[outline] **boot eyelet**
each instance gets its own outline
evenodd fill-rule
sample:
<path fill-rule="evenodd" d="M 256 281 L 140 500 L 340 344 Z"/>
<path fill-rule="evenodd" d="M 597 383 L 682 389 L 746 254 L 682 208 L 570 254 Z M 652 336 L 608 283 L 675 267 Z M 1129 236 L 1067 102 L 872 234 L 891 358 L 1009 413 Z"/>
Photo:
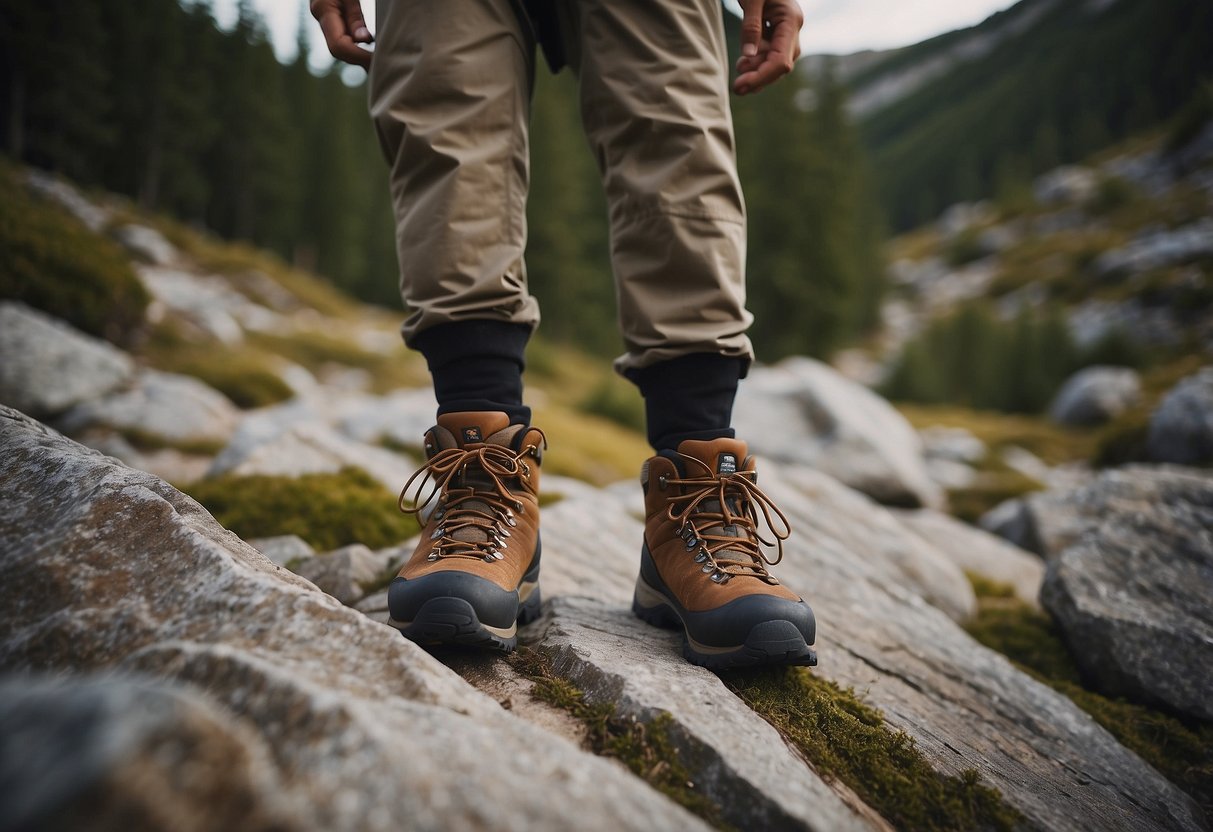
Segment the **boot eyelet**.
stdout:
<path fill-rule="evenodd" d="M 712 581 L 718 584 L 720 584 L 727 580 L 725 573 L 719 572 L 721 571 L 717 571 L 712 573 L 711 578 Z"/>
<path fill-rule="evenodd" d="M 517 501 L 514 505 L 515 505 L 515 510 L 520 514 L 525 514 L 525 505 L 521 501 Z"/>
<path fill-rule="evenodd" d="M 697 563 L 704 563 L 707 559 L 708 556 L 705 550 L 700 550 L 700 552 L 695 556 L 694 561 Z"/>
<path fill-rule="evenodd" d="M 434 530 L 430 537 L 431 540 L 437 540 L 445 534 L 445 529 L 440 526 Z"/>
<path fill-rule="evenodd" d="M 700 570 L 705 574 L 711 573 L 716 569 L 715 565 L 710 562 L 706 562 Z"/>
<path fill-rule="evenodd" d="M 436 552 L 431 552 L 427 557 L 427 561 L 432 562 L 437 561 L 440 555 Z"/>
<path fill-rule="evenodd" d="M 699 545 L 699 541 L 696 537 L 692 536 L 686 540 L 685 547 L 687 551 L 692 551 Z"/>
<path fill-rule="evenodd" d="M 658 479 L 658 483 L 659 489 L 663 491 L 666 490 L 668 482 L 668 477 L 665 475 L 659 475 Z"/>

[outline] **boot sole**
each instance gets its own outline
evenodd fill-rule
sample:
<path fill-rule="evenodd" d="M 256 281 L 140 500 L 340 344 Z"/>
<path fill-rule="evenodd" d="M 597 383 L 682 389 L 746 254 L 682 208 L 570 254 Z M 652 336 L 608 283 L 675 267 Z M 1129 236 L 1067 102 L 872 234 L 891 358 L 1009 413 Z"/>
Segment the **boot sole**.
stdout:
<path fill-rule="evenodd" d="M 753 626 L 742 644 L 722 647 L 701 644 L 690 637 L 677 604 L 660 591 L 647 583 L 643 577 L 638 577 L 632 607 L 634 614 L 646 623 L 666 629 L 680 629 L 683 634 L 683 657 L 693 664 L 713 670 L 770 665 L 799 666 L 815 666 L 818 659 L 798 627 L 791 621 L 774 619 Z"/>
<path fill-rule="evenodd" d="M 507 628 L 495 627 L 481 622 L 472 604 L 464 598 L 453 596 L 436 596 L 425 601 L 411 620 L 406 622 L 389 619 L 388 624 L 398 629 L 404 637 L 424 647 L 439 646 L 462 646 L 479 648 L 506 654 L 513 652 L 517 646 L 517 626 L 529 624 L 541 614 L 542 598 L 538 582 L 538 566 L 530 574 L 526 575 L 518 589 L 520 601 L 514 623 Z"/>

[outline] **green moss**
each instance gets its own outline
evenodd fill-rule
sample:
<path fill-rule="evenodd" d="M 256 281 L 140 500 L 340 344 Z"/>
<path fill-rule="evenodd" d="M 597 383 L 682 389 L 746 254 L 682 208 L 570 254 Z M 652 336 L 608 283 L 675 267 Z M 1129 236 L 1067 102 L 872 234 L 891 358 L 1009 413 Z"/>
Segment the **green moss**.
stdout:
<path fill-rule="evenodd" d="M 135 341 L 142 328 L 149 297 L 121 248 L 114 241 L 90 230 L 62 208 L 29 192 L 18 180 L 12 168 L 0 167 L 0 294 L 0 298 L 19 300 L 68 322 L 83 331 L 125 346 Z"/>
<path fill-rule="evenodd" d="M 224 442 L 215 440 L 194 440 L 186 441 L 174 440 L 146 430 L 128 427 L 120 429 L 119 433 L 136 448 L 145 451 L 151 451 L 165 449 L 173 449 L 183 453 L 207 456 L 213 456 L 219 453 L 224 447 Z"/>
<path fill-rule="evenodd" d="M 252 347 L 230 347 L 213 344 L 200 344 L 187 341 L 169 326 L 161 325 L 154 330 L 140 349 L 141 355 L 156 369 L 193 376 L 227 396 L 239 407 L 247 409 L 270 405 L 289 399 L 293 394 L 292 390 L 273 368 L 273 358 Z"/>
<path fill-rule="evenodd" d="M 1090 430 L 1068 428 L 1057 425 L 1042 417 L 1008 414 L 947 405 L 917 405 L 900 403 L 895 406 L 916 429 L 937 426 L 965 428 L 984 442 L 993 451 L 999 451 L 1005 447 L 1016 446 L 1026 449 L 1050 465 L 1089 459 L 1095 444 L 1095 437 Z"/>
<path fill-rule="evenodd" d="M 842 781 L 895 828 L 921 830 L 1013 829 L 1023 817 L 1003 801 L 999 791 L 981 784 L 977 772 L 969 769 L 958 776 L 945 776 L 935 771 L 908 734 L 888 728 L 881 712 L 861 702 L 851 689 L 844 689 L 799 667 L 736 671 L 721 675 L 726 684 L 804 754 L 820 774 Z"/>
<path fill-rule="evenodd" d="M 274 476 L 225 476 L 204 480 L 186 488 L 187 492 L 205 506 L 220 523 L 244 538 L 296 534 L 321 552 L 357 542 L 376 549 L 394 545 L 417 533 L 419 527 L 412 517 L 400 514 L 396 506 L 396 496 L 360 469 L 347 468 L 336 474 L 311 474 L 295 478 Z"/>
<path fill-rule="evenodd" d="M 578 408 L 587 413 L 600 416 L 627 428 L 643 433 L 645 429 L 645 414 L 644 403 L 635 385 L 612 373 L 604 376 L 596 387 L 583 399 L 578 403 Z"/>
<path fill-rule="evenodd" d="M 427 383 L 428 378 L 420 361 L 415 355 L 408 354 L 402 344 L 390 354 L 366 350 L 347 338 L 319 332 L 298 332 L 288 335 L 261 333 L 250 334 L 249 341 L 264 352 L 276 355 L 303 366 L 314 372 L 320 371 L 327 365 L 336 365 L 364 370 L 369 374 L 373 392 L 383 393 L 402 388 L 416 387 Z"/>
<path fill-rule="evenodd" d="M 719 807 L 704 795 L 696 791 L 688 771 L 670 737 L 672 720 L 668 714 L 662 714 L 647 723 L 618 716 L 612 704 L 589 704 L 583 693 L 567 680 L 555 674 L 546 658 L 533 649 L 523 648 L 509 658 L 513 667 L 533 682 L 531 696 L 567 712 L 587 728 L 587 744 L 595 754 L 616 758 L 650 786 L 718 829 L 729 829 L 721 817 Z"/>
<path fill-rule="evenodd" d="M 967 628 L 976 640 L 1005 655 L 1021 669 L 1064 695 L 1089 714 L 1122 744 L 1140 756 L 1193 798 L 1208 816 L 1213 816 L 1213 724 L 1184 720 L 1147 706 L 1101 695 L 1085 687 L 1078 668 L 1049 616 L 1028 604 L 1007 598 L 1008 588 L 996 584 L 973 582 L 979 603 L 978 613 Z"/>

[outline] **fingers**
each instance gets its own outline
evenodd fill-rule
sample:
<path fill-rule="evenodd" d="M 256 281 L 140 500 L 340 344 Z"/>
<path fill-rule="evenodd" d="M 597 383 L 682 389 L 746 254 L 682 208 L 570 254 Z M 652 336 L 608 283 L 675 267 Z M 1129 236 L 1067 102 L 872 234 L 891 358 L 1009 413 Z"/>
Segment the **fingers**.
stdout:
<path fill-rule="evenodd" d="M 351 35 L 354 41 L 360 43 L 369 43 L 374 41 L 366 24 L 361 5 L 360 0 L 344 0 L 343 5 L 347 30 Z"/>
<path fill-rule="evenodd" d="M 799 31 L 803 19 L 798 7 L 774 9 L 769 18 L 772 24 L 770 39 L 759 53 L 753 56 L 743 55 L 736 65 L 738 75 L 733 84 L 734 90 L 739 96 L 758 92 L 781 77 L 791 72 L 795 60 L 799 55 Z"/>
<path fill-rule="evenodd" d="M 330 53 L 338 60 L 365 68 L 369 68 L 372 56 L 371 52 L 361 49 L 357 44 L 348 26 L 346 13 L 349 5 L 359 6 L 356 0 L 312 0 L 311 11 L 319 23 Z M 356 15 L 362 29 L 367 28 L 359 7 Z M 366 35 L 369 43 L 369 30 Z"/>
<path fill-rule="evenodd" d="M 743 18 L 740 35 L 741 53 L 743 57 L 752 57 L 758 54 L 762 37 L 764 0 L 745 0 L 741 3 L 743 10 Z"/>

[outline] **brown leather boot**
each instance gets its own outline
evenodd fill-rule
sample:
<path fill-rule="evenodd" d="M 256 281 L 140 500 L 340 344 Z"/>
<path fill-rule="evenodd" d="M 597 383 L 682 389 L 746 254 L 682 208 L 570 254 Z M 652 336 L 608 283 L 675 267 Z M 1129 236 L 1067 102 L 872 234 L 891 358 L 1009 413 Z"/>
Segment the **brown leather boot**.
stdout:
<path fill-rule="evenodd" d="M 545 440 L 540 430 L 511 422 L 507 414 L 498 412 L 445 413 L 425 436 L 426 464 L 409 479 L 400 495 L 401 510 L 419 514 L 436 495 L 437 501 L 423 526 L 420 543 L 389 588 L 390 623 L 411 639 L 425 645 L 452 644 L 483 646 L 507 652 L 515 649 L 517 625 L 536 618 L 540 607 L 538 584 L 540 549 L 538 507 L 539 469 Z M 427 483 L 433 483 L 423 498 Z"/>
<path fill-rule="evenodd" d="M 646 499 L 646 520 L 640 570 L 632 608 L 637 616 L 654 625 L 680 627 L 684 632 L 684 656 L 693 663 L 714 669 L 761 664 L 814 665 L 815 618 L 809 606 L 770 574 L 767 567 L 782 558 L 782 542 L 790 532 L 786 518 L 758 486 L 754 459 L 747 456 L 746 444 L 736 439 L 688 440 L 681 443 L 677 452 L 664 452 L 647 460 L 640 476 Z M 779 554 L 774 560 L 767 560 L 758 528 L 760 517 L 775 536 Z"/>

